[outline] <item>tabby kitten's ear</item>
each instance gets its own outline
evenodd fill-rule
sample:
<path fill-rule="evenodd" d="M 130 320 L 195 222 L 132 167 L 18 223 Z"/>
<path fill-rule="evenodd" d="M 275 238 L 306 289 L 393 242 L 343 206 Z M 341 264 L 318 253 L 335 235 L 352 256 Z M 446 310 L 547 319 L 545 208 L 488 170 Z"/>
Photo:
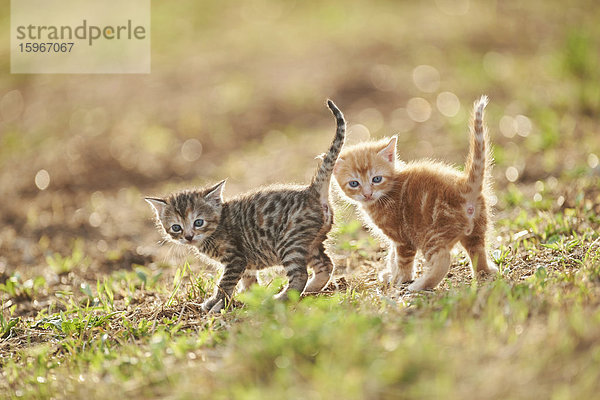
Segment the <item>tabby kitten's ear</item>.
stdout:
<path fill-rule="evenodd" d="M 224 180 L 214 186 L 214 187 L 210 188 L 208 192 L 204 197 L 206 201 L 213 203 L 217 205 L 222 203 L 222 193 L 226 180 Z"/>
<path fill-rule="evenodd" d="M 381 150 L 377 153 L 380 155 L 390 163 L 394 163 L 396 159 L 396 152 L 397 136 L 395 135 L 391 137 L 391 138 L 387 145 Z"/>
<path fill-rule="evenodd" d="M 157 198 L 145 198 L 145 199 L 152 207 L 155 211 L 158 217 L 160 217 L 163 211 L 167 204 L 165 200 Z"/>

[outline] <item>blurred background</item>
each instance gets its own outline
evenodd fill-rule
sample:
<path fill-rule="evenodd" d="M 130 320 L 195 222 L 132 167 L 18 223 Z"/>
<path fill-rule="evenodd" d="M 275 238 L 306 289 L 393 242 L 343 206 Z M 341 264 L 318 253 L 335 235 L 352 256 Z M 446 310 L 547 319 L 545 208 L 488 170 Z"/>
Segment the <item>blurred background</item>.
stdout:
<path fill-rule="evenodd" d="M 557 208 L 572 200 L 569 194 L 579 186 L 598 180 L 600 88 L 600 8 L 594 0 L 473 1 L 467 0 L 391 1 L 377 0 L 309 1 L 213 2 L 204 1 L 152 2 L 152 74 L 144 75 L 10 75 L 8 1 L 3 1 L 0 42 L 0 270 L 3 280 L 17 271 L 25 277 L 41 273 L 58 284 L 71 285 L 122 268 L 170 263 L 169 252 L 158 245 L 160 238 L 153 224 L 151 211 L 142 197 L 228 179 L 225 197 L 274 181 L 307 182 L 316 168 L 315 156 L 328 149 L 336 124 L 323 102 L 330 96 L 348 117 L 351 142 L 399 133 L 399 156 L 405 160 L 432 156 L 461 166 L 468 150 L 468 123 L 472 102 L 484 93 L 490 96 L 487 118 L 496 161 L 494 172 L 498 213 L 501 219 L 520 207 Z"/>

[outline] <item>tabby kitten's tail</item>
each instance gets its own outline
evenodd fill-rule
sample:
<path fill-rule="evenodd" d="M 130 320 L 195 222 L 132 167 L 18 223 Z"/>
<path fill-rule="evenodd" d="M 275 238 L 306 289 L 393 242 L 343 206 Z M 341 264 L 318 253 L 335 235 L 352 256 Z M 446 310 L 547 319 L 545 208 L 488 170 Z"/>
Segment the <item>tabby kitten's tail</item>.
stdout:
<path fill-rule="evenodd" d="M 346 123 L 342 113 L 332 101 L 328 99 L 327 104 L 336 119 L 337 125 L 336 135 L 327 153 L 324 157 L 318 170 L 312 182 L 311 187 L 315 188 L 321 193 L 328 193 L 329 184 L 332 173 L 339 154 L 342 148 L 344 142 L 346 129 Z"/>
<path fill-rule="evenodd" d="M 470 234 L 473 228 L 473 221 L 476 214 L 477 199 L 482 192 L 489 172 L 488 169 L 491 163 L 491 158 L 488 153 L 487 144 L 487 129 L 483 120 L 484 109 L 488 103 L 488 97 L 484 95 L 474 103 L 473 117 L 471 129 L 470 142 L 470 148 L 465 167 L 466 177 L 466 182 L 465 195 L 467 202 L 465 211 L 468 217 L 469 225 L 465 233 Z"/>

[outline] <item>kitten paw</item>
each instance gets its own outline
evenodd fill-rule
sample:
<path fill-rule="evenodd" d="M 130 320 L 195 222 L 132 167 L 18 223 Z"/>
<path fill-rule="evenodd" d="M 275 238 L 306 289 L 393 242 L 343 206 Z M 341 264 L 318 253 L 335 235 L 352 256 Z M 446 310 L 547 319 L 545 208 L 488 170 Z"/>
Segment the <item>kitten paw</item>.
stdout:
<path fill-rule="evenodd" d="M 210 298 L 204 302 L 201 306 L 202 310 L 206 312 L 207 313 L 216 313 L 220 311 L 224 306 L 224 299 L 220 298 L 212 297 L 214 298 Z"/>
<path fill-rule="evenodd" d="M 417 279 L 417 280 L 408 286 L 408 290 L 412 292 L 415 292 L 430 289 L 434 289 L 428 285 L 425 281 L 421 279 Z"/>
<path fill-rule="evenodd" d="M 406 272 L 404 273 L 400 272 L 395 275 L 389 269 L 383 271 L 379 273 L 379 281 L 385 284 L 395 284 L 393 285 L 401 284 L 413 281 L 413 272 Z"/>
<path fill-rule="evenodd" d="M 498 272 L 499 271 L 497 267 L 493 265 L 488 265 L 484 268 L 480 268 L 477 272 L 477 276 L 486 277 L 488 277 L 495 276 Z"/>
<path fill-rule="evenodd" d="M 274 299 L 282 301 L 286 301 L 288 298 L 287 290 L 283 290 L 283 291 L 274 296 Z"/>
<path fill-rule="evenodd" d="M 412 282 L 414 279 L 412 271 L 408 272 L 402 273 L 399 273 L 397 277 L 396 282 L 401 284 L 405 283 Z"/>
<path fill-rule="evenodd" d="M 321 279 L 318 280 L 316 279 L 309 281 L 304 290 L 304 293 L 317 293 L 321 291 L 327 284 L 329 280 L 329 277 L 327 277 L 327 280 Z"/>
<path fill-rule="evenodd" d="M 390 284 L 392 279 L 392 272 L 389 270 L 383 270 L 385 271 L 381 271 L 378 276 L 380 282 L 384 284 Z"/>
<path fill-rule="evenodd" d="M 276 295 L 274 297 L 275 300 L 286 302 L 290 299 L 290 294 L 292 294 L 291 299 L 297 299 L 298 298 L 301 297 L 303 292 L 301 292 L 295 289 L 287 289 L 287 288 L 282 291 Z M 298 297 L 296 295 L 297 292 L 298 296 Z"/>

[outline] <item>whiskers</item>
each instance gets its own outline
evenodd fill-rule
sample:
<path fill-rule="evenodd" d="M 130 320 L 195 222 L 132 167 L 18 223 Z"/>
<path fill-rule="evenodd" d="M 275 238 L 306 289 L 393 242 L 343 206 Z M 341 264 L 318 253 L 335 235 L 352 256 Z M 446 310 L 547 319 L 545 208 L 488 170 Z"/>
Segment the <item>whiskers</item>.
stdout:
<path fill-rule="evenodd" d="M 391 208 L 395 206 L 395 202 L 393 198 L 387 193 L 386 193 L 382 195 L 376 200 L 377 205 L 381 207 L 387 208 Z"/>
<path fill-rule="evenodd" d="M 188 258 L 189 254 L 189 250 L 184 246 L 177 244 L 165 239 L 160 242 L 161 245 L 167 245 L 166 249 L 166 253 L 163 258 L 162 262 L 166 264 L 170 264 L 174 262 L 175 264 L 179 264 L 183 261 Z"/>

